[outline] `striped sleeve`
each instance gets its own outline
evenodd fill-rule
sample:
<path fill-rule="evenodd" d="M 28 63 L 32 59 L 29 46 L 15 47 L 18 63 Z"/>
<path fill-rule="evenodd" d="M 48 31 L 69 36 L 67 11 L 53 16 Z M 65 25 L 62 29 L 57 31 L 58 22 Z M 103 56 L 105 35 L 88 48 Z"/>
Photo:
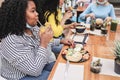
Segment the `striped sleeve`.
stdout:
<path fill-rule="evenodd" d="M 17 69 L 25 74 L 33 76 L 37 76 L 40 75 L 44 67 L 47 63 L 48 59 L 47 61 L 48 58 L 47 51 L 45 48 L 39 46 L 39 47 L 36 52 L 35 54 L 33 50 L 33 49 L 34 48 L 28 45 L 26 45 L 19 40 L 19 38 L 16 42 L 16 38 L 18 38 L 14 36 L 12 37 L 8 37 L 3 41 L 1 46 L 2 48 L 2 54 L 7 61 L 10 61 L 8 62 L 12 64 L 11 65 Z"/>

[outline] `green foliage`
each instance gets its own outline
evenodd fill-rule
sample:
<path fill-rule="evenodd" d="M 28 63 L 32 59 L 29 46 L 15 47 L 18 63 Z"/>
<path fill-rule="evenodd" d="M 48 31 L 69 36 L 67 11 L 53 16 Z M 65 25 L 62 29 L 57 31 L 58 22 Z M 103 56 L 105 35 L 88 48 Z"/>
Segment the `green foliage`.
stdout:
<path fill-rule="evenodd" d="M 120 62 L 120 41 L 116 41 L 115 44 L 115 45 L 114 53 L 116 57 Z"/>
<path fill-rule="evenodd" d="M 93 66 L 102 66 L 101 62 L 100 64 L 100 59 L 96 60 L 98 61 L 93 62 Z"/>
<path fill-rule="evenodd" d="M 103 24 L 103 28 L 106 28 L 107 26 L 107 22 L 104 22 Z"/>

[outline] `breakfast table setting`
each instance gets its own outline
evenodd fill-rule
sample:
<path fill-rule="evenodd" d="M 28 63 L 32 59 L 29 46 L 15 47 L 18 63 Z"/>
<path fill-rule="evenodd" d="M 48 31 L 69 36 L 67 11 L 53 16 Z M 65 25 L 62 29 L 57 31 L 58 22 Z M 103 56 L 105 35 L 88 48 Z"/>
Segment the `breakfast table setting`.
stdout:
<path fill-rule="evenodd" d="M 67 38 L 69 38 L 73 39 L 75 43 L 75 47 L 73 48 L 69 47 L 71 46 L 64 45 L 64 46 L 61 51 L 50 74 L 48 78 L 48 80 L 119 80 L 120 78 L 120 74 L 115 72 L 115 68 L 114 63 L 115 56 L 113 52 L 114 43 L 115 41 L 119 41 L 120 39 L 119 34 L 120 36 L 120 25 L 117 25 L 116 30 L 114 31 L 111 30 L 111 26 L 109 25 L 107 25 L 107 33 L 102 33 L 101 29 L 97 29 L 95 28 L 93 32 L 90 28 L 91 27 L 90 23 L 89 25 L 84 23 L 80 23 L 75 29 L 71 29 L 71 31 L 67 36 Z M 77 28 L 79 29 L 81 30 L 77 30 Z"/>
<path fill-rule="evenodd" d="M 68 35 L 64 37 L 67 38 L 69 38 L 73 40 L 75 44 L 73 48 L 73 46 L 64 45 L 61 51 L 58 56 L 54 66 L 48 78 L 48 80 L 120 80 L 120 62 L 118 68 L 118 64 L 116 69 L 116 58 L 119 58 L 120 60 L 120 54 L 117 54 L 117 53 L 117 49 L 119 53 L 120 51 L 120 36 L 119 38 L 120 32 L 120 25 L 116 20 L 112 20 L 108 22 L 99 18 L 97 19 L 91 19 L 91 21 L 90 23 L 78 22 L 78 15 L 82 13 L 86 8 L 87 7 L 78 7 L 74 13 L 74 17 L 75 15 L 77 18 L 76 23 L 77 21 L 78 25 L 76 25 L 74 29 L 69 29 Z M 116 42 L 119 41 L 119 45 L 115 46 L 115 42 Z M 114 54 L 115 52 L 115 48 L 116 50 L 116 55 Z M 117 55 L 119 56 L 115 56 Z M 74 9 L 73 10 L 74 12 Z"/>

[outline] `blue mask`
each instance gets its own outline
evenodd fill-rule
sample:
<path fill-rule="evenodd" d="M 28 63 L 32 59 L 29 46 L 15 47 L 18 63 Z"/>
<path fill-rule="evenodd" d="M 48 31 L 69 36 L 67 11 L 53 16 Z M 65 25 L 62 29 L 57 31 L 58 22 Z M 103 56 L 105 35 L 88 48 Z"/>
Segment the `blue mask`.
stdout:
<path fill-rule="evenodd" d="M 26 26 L 28 29 L 32 29 L 34 27 L 30 26 L 27 22 L 26 25 Z"/>

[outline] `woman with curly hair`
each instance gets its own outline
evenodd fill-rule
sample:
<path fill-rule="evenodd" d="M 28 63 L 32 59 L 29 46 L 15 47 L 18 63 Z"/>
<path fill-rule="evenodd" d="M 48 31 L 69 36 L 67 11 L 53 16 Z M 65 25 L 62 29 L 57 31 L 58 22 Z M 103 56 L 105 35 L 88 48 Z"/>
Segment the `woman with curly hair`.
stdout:
<path fill-rule="evenodd" d="M 67 25 L 65 24 L 66 20 L 70 19 L 72 17 L 72 13 L 71 11 L 67 11 L 62 17 L 62 13 L 60 9 L 62 6 L 64 2 L 64 0 L 52 0 L 54 1 L 50 0 L 44 0 L 43 5 L 41 6 L 39 5 L 41 1 L 42 0 L 34 0 L 36 1 L 37 9 L 37 10 L 39 14 L 39 18 L 42 24 L 45 24 L 47 22 L 51 24 L 53 32 L 54 32 L 54 38 L 58 39 L 62 39 L 64 37 L 63 33 L 66 28 L 68 30 L 70 28 L 74 28 L 76 24 L 76 23 L 67 24 Z M 52 51 L 56 54 L 60 53 L 60 52 L 62 48 L 63 44 L 59 44 L 61 45 L 53 46 L 52 47 Z"/>
<path fill-rule="evenodd" d="M 47 78 L 54 64 L 54 60 L 53 60 L 50 58 L 51 54 L 51 50 L 50 46 L 53 44 L 57 45 L 60 43 L 72 44 L 72 41 L 65 40 L 61 40 L 61 41 L 58 39 L 54 40 L 54 42 L 49 44 L 49 43 L 53 36 L 53 32 L 51 28 L 50 27 L 45 30 L 45 32 L 41 33 L 38 26 L 37 25 L 38 18 L 38 14 L 36 11 L 36 7 L 34 1 L 35 0 L 7 0 L 3 2 L 1 7 L 0 10 L 0 33 L 1 45 L 0 43 L 1 51 L 1 60 L 2 64 L 1 71 L 1 76 L 7 79 L 8 80 L 47 80 Z"/>

